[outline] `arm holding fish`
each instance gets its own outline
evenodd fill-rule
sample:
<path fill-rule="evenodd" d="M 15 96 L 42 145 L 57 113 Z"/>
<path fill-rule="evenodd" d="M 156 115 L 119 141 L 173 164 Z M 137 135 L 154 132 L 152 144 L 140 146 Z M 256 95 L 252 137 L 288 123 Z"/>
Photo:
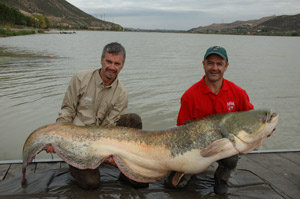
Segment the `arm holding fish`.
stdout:
<path fill-rule="evenodd" d="M 68 87 L 64 97 L 60 112 L 58 117 L 55 122 L 72 123 L 74 118 L 75 118 L 77 106 L 78 105 L 79 97 L 80 80 L 78 79 L 76 75 L 74 75 L 71 80 Z"/>
<path fill-rule="evenodd" d="M 205 88 L 200 91 L 196 86 L 191 87 L 191 89 L 185 92 L 181 99 L 181 105 L 180 110 L 178 116 L 177 125 L 184 125 L 194 121 L 195 119 L 202 118 L 215 113 L 220 113 L 232 111 L 245 111 L 254 109 L 245 90 L 231 83 L 226 81 L 227 92 L 220 92 L 217 98 L 215 95 L 210 93 L 206 94 Z M 223 138 L 214 142 L 208 147 L 202 151 L 204 156 L 210 156 L 218 153 L 221 151 L 225 151 L 228 149 L 228 154 L 230 152 L 233 157 L 220 162 L 228 168 L 227 162 L 234 166 L 238 159 L 234 156 L 239 152 L 234 148 L 235 142 L 235 138 L 228 129 L 224 128 L 224 126 L 219 124 L 219 131 Z M 234 102 L 233 104 L 237 108 L 232 110 L 228 108 L 227 101 Z M 177 183 L 180 181 L 180 178 L 176 179 Z M 173 185 L 175 186 L 175 181 L 173 178 Z M 180 183 L 184 186 L 185 183 Z M 236 162 L 233 165 L 232 162 Z M 230 159 L 231 161 L 226 161 Z M 218 147 L 223 146 L 220 148 Z"/>
<path fill-rule="evenodd" d="M 192 113 L 192 107 L 193 107 L 190 102 L 189 103 L 184 94 L 181 98 L 181 104 L 177 119 L 177 126 L 184 125 L 188 123 L 194 119 Z"/>
<path fill-rule="evenodd" d="M 250 101 L 249 97 L 247 93 L 244 89 L 241 89 L 241 91 L 239 97 L 239 102 L 240 102 L 238 107 L 238 111 L 245 111 L 254 110 L 254 107 Z"/>

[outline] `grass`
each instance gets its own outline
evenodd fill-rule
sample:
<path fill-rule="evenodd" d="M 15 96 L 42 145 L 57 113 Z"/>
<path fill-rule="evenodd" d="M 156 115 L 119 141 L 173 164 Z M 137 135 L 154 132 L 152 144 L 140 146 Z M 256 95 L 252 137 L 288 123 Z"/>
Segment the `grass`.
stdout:
<path fill-rule="evenodd" d="M 16 31 L 8 30 L 1 28 L 0 29 L 0 37 L 13 36 L 25 35 L 34 34 L 36 33 L 35 30 L 22 30 Z"/>

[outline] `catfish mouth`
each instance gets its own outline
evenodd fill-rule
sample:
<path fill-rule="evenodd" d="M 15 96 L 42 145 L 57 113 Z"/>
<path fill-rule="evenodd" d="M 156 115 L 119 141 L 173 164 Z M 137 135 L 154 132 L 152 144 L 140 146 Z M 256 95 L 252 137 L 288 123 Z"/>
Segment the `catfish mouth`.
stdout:
<path fill-rule="evenodd" d="M 277 113 L 270 113 L 270 116 L 266 118 L 264 118 L 262 122 L 265 123 L 271 123 L 273 119 L 274 122 L 274 120 L 278 120 L 278 118 L 275 118 L 279 116 Z"/>
<path fill-rule="evenodd" d="M 272 134 L 275 130 L 275 127 L 278 121 L 279 115 L 275 113 L 270 112 L 266 114 L 265 114 L 261 120 L 261 124 L 258 130 L 255 132 L 250 133 L 250 134 L 245 131 L 240 131 L 240 133 L 235 136 L 234 136 L 236 140 L 235 145 L 236 150 L 240 153 L 244 154 L 248 153 L 257 148 L 261 146 L 268 137 L 272 135 Z"/>

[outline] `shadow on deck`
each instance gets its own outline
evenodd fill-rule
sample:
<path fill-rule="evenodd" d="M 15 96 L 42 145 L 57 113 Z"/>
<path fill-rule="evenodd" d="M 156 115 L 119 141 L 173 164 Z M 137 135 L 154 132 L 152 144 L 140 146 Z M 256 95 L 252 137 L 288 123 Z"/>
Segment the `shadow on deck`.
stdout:
<path fill-rule="evenodd" d="M 229 193 L 225 196 L 218 196 L 213 193 L 213 174 L 218 164 L 213 164 L 208 170 L 198 175 L 194 175 L 188 185 L 182 189 L 168 189 L 164 187 L 163 180 L 159 180 L 150 184 L 149 188 L 141 189 L 135 189 L 118 181 L 119 169 L 105 163 L 100 166 L 102 186 L 98 190 L 88 191 L 80 189 L 74 181 L 69 172 L 68 165 L 62 161 L 39 162 L 31 163 L 27 168 L 26 176 L 28 184 L 23 187 L 21 185 L 22 174 L 21 169 L 22 165 L 21 162 L 0 162 L 0 198 L 151 198 L 215 198 L 248 198 L 297 199 L 300 195 L 300 151 L 291 152 L 253 153 L 241 156 L 236 173 L 229 181 L 230 186 Z"/>

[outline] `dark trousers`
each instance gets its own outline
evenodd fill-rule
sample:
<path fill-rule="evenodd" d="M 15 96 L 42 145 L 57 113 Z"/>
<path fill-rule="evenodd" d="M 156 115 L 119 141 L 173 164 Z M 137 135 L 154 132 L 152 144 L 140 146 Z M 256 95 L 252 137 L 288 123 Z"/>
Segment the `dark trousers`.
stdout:
<path fill-rule="evenodd" d="M 237 155 L 217 161 L 218 163 L 218 167 L 215 172 L 214 177 L 215 183 L 219 183 L 221 180 L 227 182 L 230 177 L 234 172 L 236 168 L 238 161 L 239 157 L 240 156 Z M 184 175 L 181 179 L 179 183 L 175 186 L 172 184 L 172 180 L 175 174 L 175 172 L 170 172 L 166 177 L 164 182 L 167 188 L 182 188 L 186 186 L 190 180 L 192 176 L 193 175 L 188 174 Z"/>
<path fill-rule="evenodd" d="M 216 171 L 215 172 L 214 176 L 215 180 L 221 180 L 228 181 L 228 180 L 235 170 L 238 162 L 239 156 L 237 155 L 231 157 L 219 160 L 218 163 L 219 165 Z"/>
<path fill-rule="evenodd" d="M 98 168 L 96 169 L 79 169 L 70 165 L 69 165 L 71 173 L 71 174 L 75 179 L 81 188 L 86 189 L 95 189 L 99 187 L 100 183 L 100 172 Z M 132 113 L 131 114 L 127 114 L 121 115 L 120 119 L 118 120 L 116 125 L 118 126 L 135 128 L 142 129 L 142 121 L 139 115 Z"/>

